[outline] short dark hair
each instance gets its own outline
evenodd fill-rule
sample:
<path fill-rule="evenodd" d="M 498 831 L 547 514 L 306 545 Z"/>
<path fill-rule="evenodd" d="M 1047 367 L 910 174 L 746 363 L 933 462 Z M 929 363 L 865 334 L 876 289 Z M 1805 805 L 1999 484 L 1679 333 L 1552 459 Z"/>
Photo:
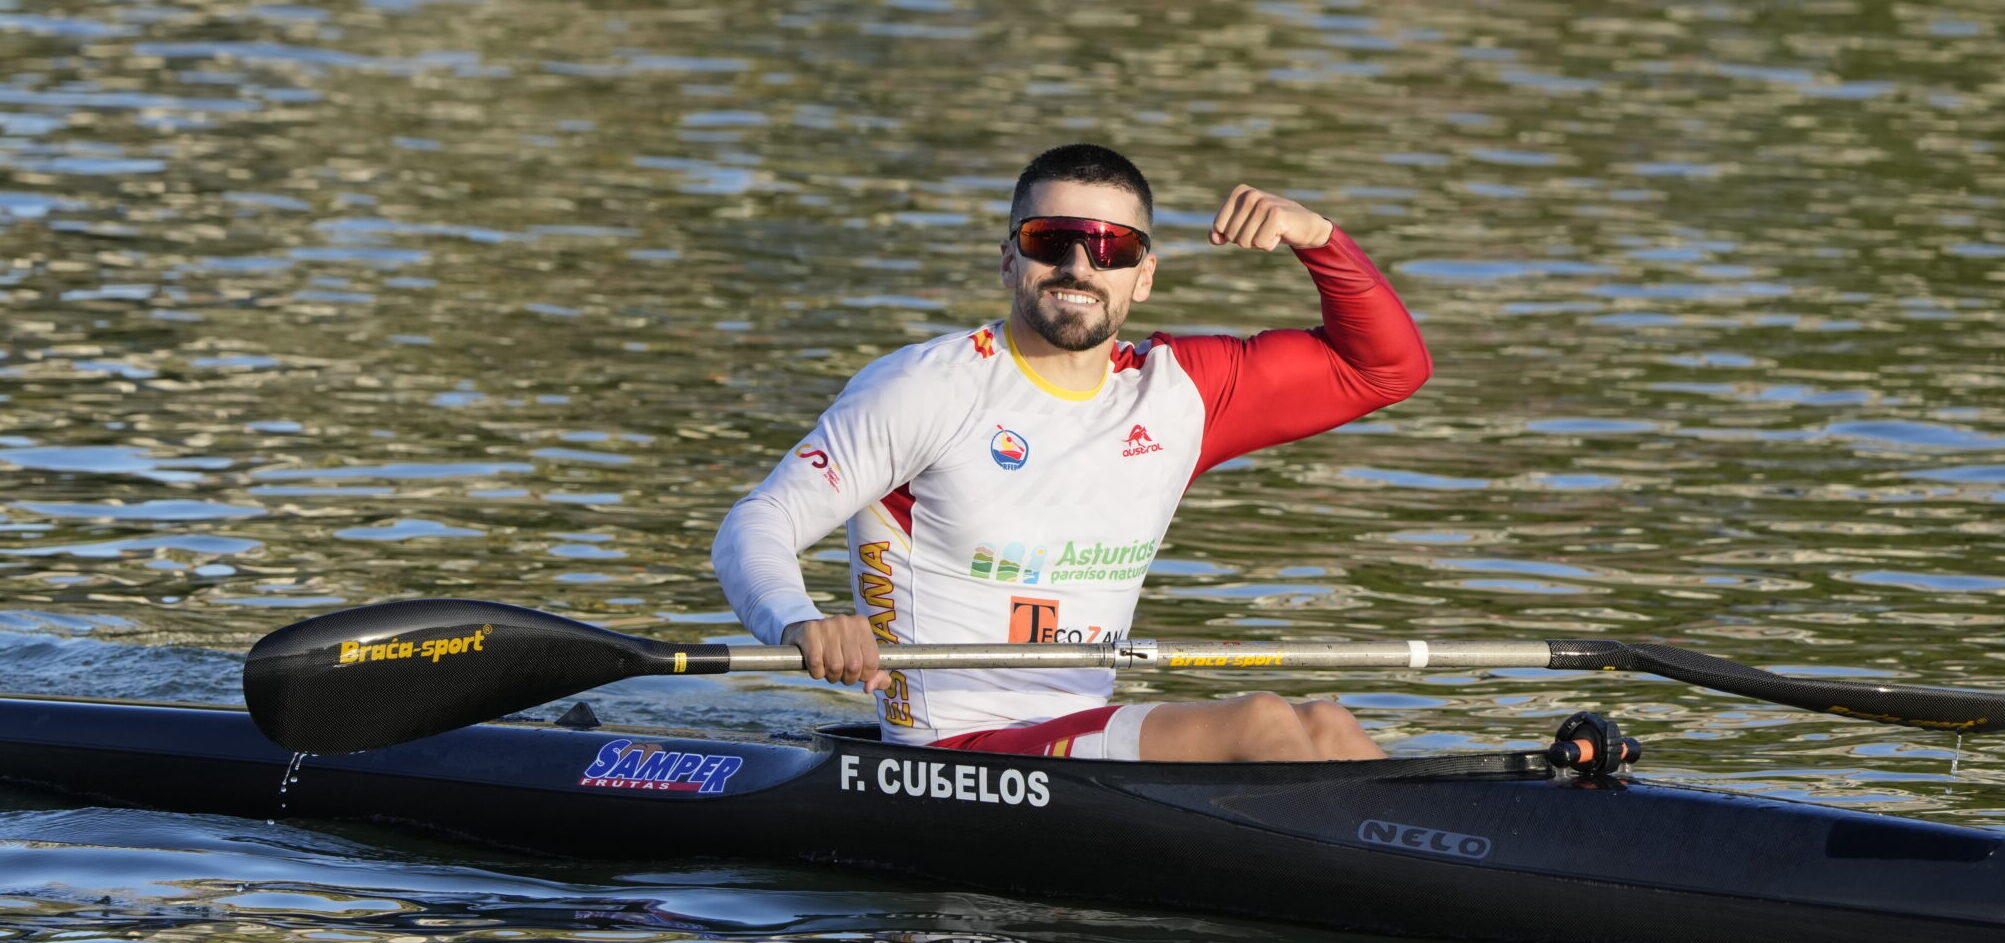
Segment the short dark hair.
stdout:
<path fill-rule="evenodd" d="M 1026 215 L 1026 204 L 1035 185 L 1050 181 L 1060 181 L 1113 186 L 1132 193 L 1142 205 L 1144 226 L 1152 225 L 1153 209 L 1151 190 L 1145 178 L 1132 162 L 1112 149 L 1089 143 L 1078 143 L 1059 146 L 1045 151 L 1027 165 L 1016 182 L 1010 210 L 1010 222 L 1012 227 Z"/>

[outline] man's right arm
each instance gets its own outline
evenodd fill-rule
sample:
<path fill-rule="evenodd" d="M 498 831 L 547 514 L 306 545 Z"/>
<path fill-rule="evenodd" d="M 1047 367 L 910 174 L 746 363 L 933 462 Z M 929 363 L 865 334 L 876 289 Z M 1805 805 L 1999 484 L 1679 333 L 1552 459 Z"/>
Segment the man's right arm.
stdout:
<path fill-rule="evenodd" d="M 836 523 L 861 509 L 861 505 L 841 513 L 847 502 L 826 501 L 802 514 L 793 513 L 799 501 L 782 480 L 790 463 L 804 458 L 799 453 L 815 442 L 813 437 L 779 465 L 764 483 L 734 506 L 721 525 L 712 549 L 713 564 L 734 612 L 755 637 L 768 644 L 793 645 L 801 650 L 809 676 L 844 684 L 867 680 L 867 690 L 876 690 L 889 680 L 877 667 L 876 640 L 868 621 L 857 615 L 824 615 L 808 596 L 797 554 L 836 526 L 801 526 L 801 521 L 823 519 L 832 513 Z"/>
<path fill-rule="evenodd" d="M 798 561 L 798 554 L 856 513 L 908 482 L 935 458 L 945 433 L 939 395 L 913 395 L 910 376 L 869 367 L 853 380 L 818 422 L 813 432 L 785 456 L 762 483 L 732 507 L 720 527 L 712 549 L 712 561 L 731 607 L 751 633 L 765 643 L 801 646 L 813 677 L 849 682 L 876 674 L 875 638 L 861 616 L 825 616 L 808 595 Z"/>

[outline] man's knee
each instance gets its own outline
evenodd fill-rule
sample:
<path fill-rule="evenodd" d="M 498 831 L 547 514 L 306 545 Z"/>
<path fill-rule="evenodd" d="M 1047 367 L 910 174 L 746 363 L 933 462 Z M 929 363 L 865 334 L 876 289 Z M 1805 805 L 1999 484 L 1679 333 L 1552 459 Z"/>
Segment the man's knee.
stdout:
<path fill-rule="evenodd" d="M 1277 725 L 1300 723 L 1299 717 L 1293 704 L 1281 696 L 1266 692 L 1258 692 L 1233 699 L 1234 711 L 1240 723 L 1252 729 L 1267 730 Z"/>
<path fill-rule="evenodd" d="M 1385 754 L 1351 712 L 1332 702 L 1318 700 L 1294 706 L 1303 729 L 1326 759 L 1342 759 L 1349 760 L 1382 758 Z"/>
<path fill-rule="evenodd" d="M 1278 695 L 1264 692 L 1203 704 L 1166 705 L 1150 714 L 1142 729 L 1142 758 L 1218 761 L 1295 761 L 1374 758 L 1382 755 L 1350 712 L 1326 700 L 1297 705 Z"/>
<path fill-rule="evenodd" d="M 1233 701 L 1237 754 L 1233 759 L 1248 760 L 1309 760 L 1319 758 L 1320 751 L 1313 737 L 1309 735 L 1294 704 L 1279 695 L 1264 692 L 1242 696 Z"/>
<path fill-rule="evenodd" d="M 1313 736 L 1342 735 L 1362 731 L 1362 725 L 1351 712 L 1335 703 L 1327 700 L 1312 700 L 1292 706 L 1303 727 Z"/>

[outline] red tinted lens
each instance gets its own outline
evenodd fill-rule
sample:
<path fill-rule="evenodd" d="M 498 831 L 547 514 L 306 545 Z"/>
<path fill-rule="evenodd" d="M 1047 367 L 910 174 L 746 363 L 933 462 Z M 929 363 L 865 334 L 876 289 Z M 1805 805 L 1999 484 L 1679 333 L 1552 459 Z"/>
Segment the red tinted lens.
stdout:
<path fill-rule="evenodd" d="M 1137 265 L 1146 256 L 1149 245 L 1148 236 L 1140 230 L 1100 220 L 1068 217 L 1036 217 L 1021 221 L 1016 234 L 1017 250 L 1026 257 L 1048 265 L 1061 265 L 1069 258 L 1074 244 L 1083 244 L 1095 269 L 1125 268 Z"/>

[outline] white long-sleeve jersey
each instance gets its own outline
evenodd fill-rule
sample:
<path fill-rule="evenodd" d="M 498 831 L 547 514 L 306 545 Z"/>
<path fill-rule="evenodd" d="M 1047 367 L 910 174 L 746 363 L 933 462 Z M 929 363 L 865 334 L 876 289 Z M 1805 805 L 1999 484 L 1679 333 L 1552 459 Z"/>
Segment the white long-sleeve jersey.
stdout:
<path fill-rule="evenodd" d="M 1339 231 L 1327 247 L 1298 251 L 1322 297 L 1323 327 L 1265 332 L 1252 338 L 1155 336 L 1139 345 L 1117 343 L 1101 385 L 1091 391 L 1067 391 L 1044 381 L 1018 353 L 1006 320 L 903 348 L 870 364 L 852 379 L 813 430 L 723 521 L 712 560 L 731 606 L 756 637 L 774 645 L 787 625 L 825 617 L 806 593 L 797 554 L 846 520 L 854 602 L 882 643 L 1094 642 L 1126 636 L 1146 572 L 1186 487 L 1197 473 L 1248 450 L 1321 432 L 1411 394 L 1430 372 L 1428 355 L 1402 303 L 1362 252 Z M 970 732 L 1038 722 L 1107 703 L 1113 674 L 1104 668 L 896 671 L 877 705 L 886 740 L 918 744 Z"/>

